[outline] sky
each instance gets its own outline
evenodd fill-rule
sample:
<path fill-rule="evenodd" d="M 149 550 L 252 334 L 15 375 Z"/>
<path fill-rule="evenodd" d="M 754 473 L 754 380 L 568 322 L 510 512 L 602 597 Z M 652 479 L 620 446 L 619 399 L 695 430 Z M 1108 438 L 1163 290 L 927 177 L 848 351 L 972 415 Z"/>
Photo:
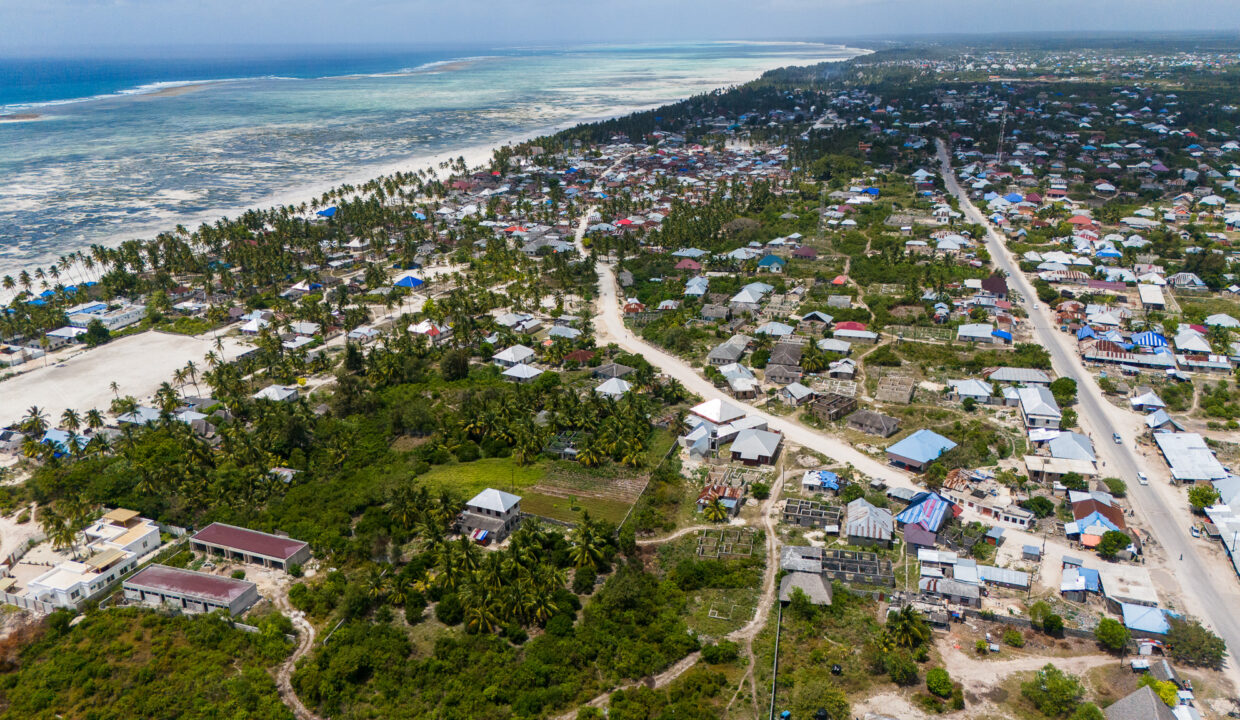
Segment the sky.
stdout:
<path fill-rule="evenodd" d="M 573 44 L 582 42 L 747 39 L 841 39 L 905 34 L 1094 31 L 1123 32 L 1205 30 L 1234 32 L 1240 28 L 1240 2 L 1234 0 L 1047 0 L 0 0 L 0 53 L 43 55 L 114 48 L 274 44 L 495 45 Z"/>

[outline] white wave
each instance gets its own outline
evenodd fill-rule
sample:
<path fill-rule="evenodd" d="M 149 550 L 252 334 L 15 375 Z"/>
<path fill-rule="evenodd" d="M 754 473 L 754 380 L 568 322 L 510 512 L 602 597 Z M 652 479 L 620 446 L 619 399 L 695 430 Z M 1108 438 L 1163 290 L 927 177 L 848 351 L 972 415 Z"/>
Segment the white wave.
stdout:
<path fill-rule="evenodd" d="M 91 96 L 22 103 L 16 103 L 0 106 L 0 113 L 27 111 L 43 108 L 56 107 L 103 100 L 154 94 L 179 87 L 222 84 L 258 80 L 291 80 L 296 78 L 270 75 L 261 76 L 153 82 L 109 93 L 104 93 Z"/>
<path fill-rule="evenodd" d="M 498 58 L 499 56 L 484 55 L 486 56 L 470 56 L 429 62 L 413 67 L 404 68 L 387 72 L 321 76 L 316 79 L 325 80 L 332 80 L 362 78 L 374 78 L 379 79 L 384 78 L 403 77 L 421 74 L 435 74 L 441 68 L 462 63 L 471 63 Z"/>

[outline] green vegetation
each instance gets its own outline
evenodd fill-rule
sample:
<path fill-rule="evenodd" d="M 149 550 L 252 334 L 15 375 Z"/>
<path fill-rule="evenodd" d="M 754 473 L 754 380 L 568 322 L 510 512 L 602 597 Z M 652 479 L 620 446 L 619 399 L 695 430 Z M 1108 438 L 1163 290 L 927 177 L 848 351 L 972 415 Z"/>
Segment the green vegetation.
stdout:
<path fill-rule="evenodd" d="M 680 616 L 684 606 L 683 594 L 670 582 L 664 582 L 626 562 L 590 600 L 575 623 L 571 611 L 558 610 L 562 622 L 548 622 L 546 632 L 518 647 L 490 632 L 440 634 L 430 655 L 415 654 L 404 632 L 393 624 L 346 622 L 314 656 L 297 670 L 293 681 L 302 699 L 335 718 L 436 716 L 450 719 L 541 714 L 588 698 L 626 679 L 636 679 L 655 673 L 696 648 Z"/>
<path fill-rule="evenodd" d="M 1193 510 L 1200 514 L 1207 508 L 1213 506 L 1219 499 L 1219 493 L 1211 484 L 1194 484 L 1187 492 L 1189 502 Z"/>
<path fill-rule="evenodd" d="M 292 649 L 283 636 L 293 631 L 290 621 L 277 614 L 265 615 L 256 621 L 261 630 L 255 635 L 232 628 L 226 616 L 170 617 L 146 610 L 124 608 L 92 613 L 71 629 L 67 612 L 53 614 L 42 629 L 16 639 L 30 643 L 15 653 L 0 676 L 0 719 L 71 717 L 109 719 L 191 717 L 221 720 L 242 717 L 264 720 L 289 720 L 294 716 L 279 699 L 274 681 L 266 670 L 282 661 Z"/>
<path fill-rule="evenodd" d="M 1119 621 L 1105 616 L 1099 622 L 1094 631 L 1095 637 L 1102 646 L 1112 651 L 1119 651 L 1126 647 L 1131 637 L 1130 631 Z"/>
<path fill-rule="evenodd" d="M 1227 650 L 1224 641 L 1193 618 L 1185 618 L 1169 617 L 1170 629 L 1167 634 L 1167 642 L 1171 656 L 1175 661 L 1191 665 L 1213 668 L 1219 668 L 1227 654 Z"/>
<path fill-rule="evenodd" d="M 1048 718 L 1064 718 L 1076 711 L 1084 695 L 1084 688 L 1077 677 L 1063 672 L 1051 664 L 1047 664 L 1035 674 L 1034 678 L 1021 684 L 1021 693 L 1024 698 L 1033 704 L 1042 715 Z"/>

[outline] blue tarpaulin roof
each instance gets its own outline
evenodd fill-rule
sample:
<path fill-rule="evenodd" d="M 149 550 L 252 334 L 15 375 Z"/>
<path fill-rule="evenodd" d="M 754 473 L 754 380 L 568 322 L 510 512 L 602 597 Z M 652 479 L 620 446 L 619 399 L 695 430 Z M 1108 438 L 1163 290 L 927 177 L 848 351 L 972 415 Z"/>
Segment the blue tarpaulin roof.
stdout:
<path fill-rule="evenodd" d="M 412 276 L 407 276 L 402 278 L 395 283 L 395 287 L 412 288 L 417 287 L 425 283 L 424 281 Z"/>
<path fill-rule="evenodd" d="M 1012 203 L 1018 203 L 1023 201 L 1023 197 L 1017 193 L 1011 193 L 1006 195 L 1004 199 Z"/>
<path fill-rule="evenodd" d="M 837 474 L 833 472 L 824 470 L 807 471 L 806 475 L 816 477 L 822 488 L 834 490 L 839 490 L 839 479 Z"/>
<path fill-rule="evenodd" d="M 1080 340 L 1096 337 L 1096 334 L 1092 328 L 1088 326 L 1084 326 L 1077 331 L 1077 339 Z"/>
<path fill-rule="evenodd" d="M 1146 347 L 1165 347 L 1169 344 L 1167 340 L 1164 336 L 1152 331 L 1147 331 L 1132 336 L 1132 340 L 1136 345 Z"/>
<path fill-rule="evenodd" d="M 316 213 L 318 216 L 328 218 L 334 217 L 337 211 L 337 207 L 329 207 Z"/>
<path fill-rule="evenodd" d="M 1000 338 L 1006 340 L 1011 340 L 1014 338 L 1010 332 L 998 329 L 994 329 L 991 333 L 992 336 Z"/>
<path fill-rule="evenodd" d="M 903 525 L 917 525 L 930 532 L 937 532 L 952 509 L 952 503 L 935 493 L 930 492 L 923 495 L 906 509 L 897 516 L 896 520 Z"/>

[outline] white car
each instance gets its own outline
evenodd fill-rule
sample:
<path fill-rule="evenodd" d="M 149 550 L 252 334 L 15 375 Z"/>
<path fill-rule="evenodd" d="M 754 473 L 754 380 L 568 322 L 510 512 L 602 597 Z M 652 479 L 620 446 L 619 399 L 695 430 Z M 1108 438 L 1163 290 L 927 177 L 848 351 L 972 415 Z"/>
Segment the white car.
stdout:
<path fill-rule="evenodd" d="M 1137 472 L 1137 479 L 1139 484 L 1144 486 L 1149 484 L 1148 478 L 1145 473 L 1141 472 Z"/>

